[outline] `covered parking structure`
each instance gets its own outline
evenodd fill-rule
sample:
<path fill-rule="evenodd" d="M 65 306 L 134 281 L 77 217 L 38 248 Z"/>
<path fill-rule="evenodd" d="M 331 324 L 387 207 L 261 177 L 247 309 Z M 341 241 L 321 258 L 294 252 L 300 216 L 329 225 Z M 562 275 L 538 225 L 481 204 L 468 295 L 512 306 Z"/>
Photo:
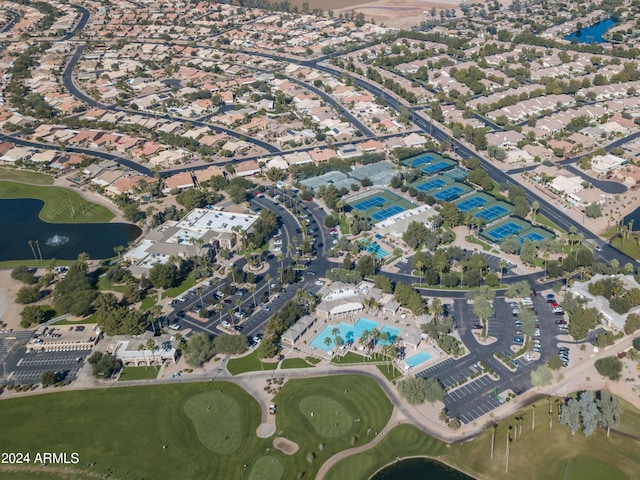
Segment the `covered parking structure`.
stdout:
<path fill-rule="evenodd" d="M 314 325 L 317 319 L 312 316 L 306 315 L 301 318 L 284 333 L 281 338 L 283 344 L 287 344 L 294 347 L 295 342 L 303 336 L 307 332 L 310 327 Z"/>

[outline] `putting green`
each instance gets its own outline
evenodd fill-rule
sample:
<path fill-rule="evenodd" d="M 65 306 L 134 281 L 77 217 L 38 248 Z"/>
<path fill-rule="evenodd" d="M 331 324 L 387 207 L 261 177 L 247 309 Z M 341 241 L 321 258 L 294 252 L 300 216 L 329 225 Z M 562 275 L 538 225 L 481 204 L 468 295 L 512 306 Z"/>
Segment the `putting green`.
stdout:
<path fill-rule="evenodd" d="M 584 456 L 579 456 L 569 460 L 566 465 L 562 478 L 568 480 L 598 480 L 602 479 L 613 480 L 629 478 L 610 464 L 607 464 L 598 459 Z"/>
<path fill-rule="evenodd" d="M 241 418 L 248 412 L 244 412 L 239 403 L 230 395 L 213 391 L 196 395 L 187 400 L 184 405 L 184 411 L 194 424 L 198 438 L 205 447 L 218 454 L 231 454 L 237 451 L 241 446 L 243 441 L 250 432 L 244 431 Z"/>
<path fill-rule="evenodd" d="M 318 434 L 327 437 L 337 437 L 345 435 L 351 430 L 353 423 L 353 417 L 343 404 L 327 396 L 321 395 L 311 395 L 303 398 L 299 403 L 299 407 L 304 416 L 311 424 Z"/>
<path fill-rule="evenodd" d="M 254 462 L 249 476 L 249 480 L 278 480 L 282 478 L 284 471 L 284 467 L 280 459 L 269 455 L 263 455 Z"/>

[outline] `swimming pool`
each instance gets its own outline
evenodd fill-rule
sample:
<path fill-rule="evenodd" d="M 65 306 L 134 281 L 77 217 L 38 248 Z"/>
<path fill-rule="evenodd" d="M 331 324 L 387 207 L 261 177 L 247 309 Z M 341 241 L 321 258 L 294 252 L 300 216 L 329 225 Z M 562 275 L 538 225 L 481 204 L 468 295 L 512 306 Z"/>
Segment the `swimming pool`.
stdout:
<path fill-rule="evenodd" d="M 425 362 L 431 359 L 432 358 L 430 354 L 426 352 L 421 352 L 407 359 L 405 359 L 405 361 L 410 368 L 412 368 Z"/>
<path fill-rule="evenodd" d="M 335 348 L 333 331 L 335 327 L 338 329 L 338 334 L 342 339 L 344 343 L 354 342 L 358 342 L 365 330 L 371 331 L 380 325 L 376 322 L 365 318 L 361 318 L 353 325 L 341 322 L 334 326 L 328 325 L 320 332 L 310 344 L 312 347 L 326 351 L 330 351 Z M 392 343 L 400 334 L 402 330 L 392 327 L 386 326 L 379 330 L 382 333 L 388 333 L 389 337 L 389 343 Z M 329 338 L 329 343 L 325 340 Z"/>

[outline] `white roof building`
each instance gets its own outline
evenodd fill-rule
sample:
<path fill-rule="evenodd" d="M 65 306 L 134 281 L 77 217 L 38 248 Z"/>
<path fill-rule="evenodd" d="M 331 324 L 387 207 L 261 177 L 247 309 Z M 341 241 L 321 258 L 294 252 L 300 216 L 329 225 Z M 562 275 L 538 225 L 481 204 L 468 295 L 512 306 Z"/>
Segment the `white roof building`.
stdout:
<path fill-rule="evenodd" d="M 621 168 L 626 162 L 626 160 L 620 157 L 616 156 L 612 154 L 602 155 L 596 156 L 592 158 L 592 170 L 599 173 L 605 173 L 609 171 Z"/>
<path fill-rule="evenodd" d="M 552 182 L 548 184 L 551 189 L 559 193 L 568 194 L 573 194 L 583 189 L 583 179 L 578 176 L 568 177 L 560 175 L 555 177 Z"/>

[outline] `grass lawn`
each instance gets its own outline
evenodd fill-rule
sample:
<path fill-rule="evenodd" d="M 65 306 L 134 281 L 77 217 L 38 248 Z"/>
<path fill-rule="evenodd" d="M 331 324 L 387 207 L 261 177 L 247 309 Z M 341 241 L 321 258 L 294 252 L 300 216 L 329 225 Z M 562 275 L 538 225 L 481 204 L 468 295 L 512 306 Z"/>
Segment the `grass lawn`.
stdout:
<path fill-rule="evenodd" d="M 390 381 L 393 382 L 394 380 L 403 376 L 402 372 L 401 372 L 394 366 L 381 365 L 377 365 L 378 370 Z"/>
<path fill-rule="evenodd" d="M 143 299 L 141 303 L 140 310 L 145 311 L 149 310 L 155 306 L 157 302 L 157 294 L 149 294 Z"/>
<path fill-rule="evenodd" d="M 42 221 L 54 223 L 96 223 L 109 222 L 114 216 L 112 212 L 105 207 L 87 201 L 74 191 L 62 187 L 37 186 L 7 181 L 0 181 L 0 198 L 34 198 L 44 201 L 44 206 L 39 215 Z"/>
<path fill-rule="evenodd" d="M 107 276 L 100 276 L 96 284 L 97 288 L 102 291 L 113 291 L 123 293 L 127 287 L 123 284 L 121 285 L 116 285 L 112 282 L 105 277 Z"/>
<path fill-rule="evenodd" d="M 558 232 L 564 232 L 564 230 L 562 229 L 549 219 L 545 216 L 539 213 L 535 215 L 535 224 L 545 226 L 549 228 Z"/>
<path fill-rule="evenodd" d="M 372 354 L 369 358 L 364 355 L 361 355 L 352 351 L 348 351 L 344 356 L 334 355 L 331 362 L 335 364 L 342 364 L 365 363 L 376 363 L 385 361 L 386 357 L 379 355 L 375 358 Z"/>
<path fill-rule="evenodd" d="M 237 375 L 242 373 L 254 371 L 269 370 L 275 370 L 277 366 L 277 362 L 262 362 L 258 357 L 255 350 L 249 354 L 238 358 L 228 360 L 227 367 L 228 371 L 233 375 Z"/>
<path fill-rule="evenodd" d="M 298 444 L 300 449 L 291 459 L 295 465 L 287 470 L 289 478 L 296 478 L 297 472 L 305 472 L 304 478 L 315 478 L 314 471 L 333 454 L 347 448 L 352 448 L 352 440 L 355 439 L 355 446 L 363 445 L 375 438 L 376 433 L 382 429 L 390 417 L 392 409 L 391 403 L 374 381 L 366 377 L 350 375 L 333 375 L 329 377 L 293 380 L 288 381 L 274 399 L 278 412 L 276 420 L 277 429 L 286 434 L 286 438 Z M 342 479 L 363 479 L 368 477 L 354 475 L 351 471 Z M 311 465 L 306 459 L 312 452 L 316 458 Z M 317 447 L 321 443 L 325 444 L 322 450 Z"/>
<path fill-rule="evenodd" d="M 611 245 L 619 249 L 631 257 L 636 259 L 640 259 L 640 235 L 636 234 L 632 234 L 629 239 L 622 241 L 620 236 L 616 237 L 611 241 Z"/>
<path fill-rule="evenodd" d="M 260 409 L 255 400 L 237 386 L 224 382 L 207 382 L 170 385 L 118 388 L 39 395 L 3 401 L 0 411 L 0 420 L 4 433 L 0 439 L 1 451 L 42 452 L 78 452 L 80 459 L 79 465 L 48 465 L 46 477 L 40 464 L 34 469 L 37 475 L 7 476 L 9 465 L 0 465 L 0 478 L 18 478 L 87 479 L 100 478 L 111 469 L 110 478 L 132 478 L 239 479 L 247 477 L 243 464 L 253 466 L 257 452 L 263 452 L 272 445 L 270 440 L 257 439 L 255 432 L 261 418 Z M 235 406 L 234 413 L 241 412 L 232 422 L 224 425 L 228 435 L 242 439 L 242 447 L 232 454 L 219 454 L 207 447 L 216 447 L 215 439 L 207 437 L 209 431 L 216 436 L 217 422 L 226 417 L 225 410 L 232 402 Z M 198 407 L 198 402 L 212 406 L 211 410 Z M 25 466 L 23 471 L 30 472 L 31 466 Z M 93 469 L 85 466 L 95 461 Z M 223 439 L 218 443 L 233 441 Z"/>
<path fill-rule="evenodd" d="M 310 368 L 316 365 L 308 363 L 305 359 L 299 358 L 287 358 L 282 362 L 281 367 L 282 369 L 305 368 Z"/>
<path fill-rule="evenodd" d="M 325 480 L 333 480 L 344 478 L 369 478 L 378 469 L 394 461 L 397 457 L 426 456 L 438 459 L 482 479 L 540 479 L 544 478 L 569 480 L 634 478 L 640 465 L 640 458 L 637 454 L 637 442 L 612 433 L 610 438 L 606 438 L 606 431 L 600 429 L 586 439 L 580 431 L 573 438 L 568 428 L 557 423 L 557 409 L 554 405 L 553 428 L 549 431 L 548 399 L 537 402 L 535 428 L 532 432 L 532 408 L 527 408 L 500 422 L 496 431 L 494 453 L 494 459 L 490 461 L 491 428 L 468 443 L 447 446 L 411 426 L 403 425 L 394 428 L 384 440 L 374 448 L 339 462 L 328 473 Z M 622 425 L 629 425 L 632 434 L 640 435 L 640 411 L 623 401 Z M 512 441 L 509 463 L 509 473 L 505 473 L 507 435 L 510 426 L 515 428 L 515 416 L 522 416 L 522 434 Z"/>
<path fill-rule="evenodd" d="M 106 476 L 110 478 L 251 479 L 288 480 L 303 472 L 303 478 L 313 478 L 321 464 L 332 455 L 355 444 L 362 445 L 374 438 L 389 420 L 392 407 L 382 390 L 370 378 L 348 375 L 336 375 L 329 377 L 288 381 L 274 399 L 279 408 L 276 420 L 279 435 L 299 444 L 301 450 L 289 456 L 273 448 L 273 439 L 259 439 L 255 433 L 261 419 L 260 407 L 252 397 L 234 384 L 226 382 L 211 382 L 73 391 L 1 401 L 0 422 L 4 430 L 0 440 L 1 451 L 26 452 L 77 452 L 80 460 L 77 465 L 49 465 L 44 472 L 40 465 L 13 466 L 0 463 L 0 478 L 25 479 L 92 479 Z M 312 451 L 316 458 L 311 463 L 306 460 Z"/>
<path fill-rule="evenodd" d="M 436 457 L 446 452 L 445 444 L 423 433 L 411 425 L 401 425 L 396 427 L 375 447 L 359 454 L 347 458 L 339 462 L 330 469 L 325 477 L 325 480 L 341 480 L 346 478 L 365 479 L 369 478 L 380 468 L 395 461 L 398 457 L 423 456 Z"/>
<path fill-rule="evenodd" d="M 117 381 L 143 380 L 146 379 L 156 379 L 159 372 L 160 368 L 159 366 L 139 366 L 135 367 L 124 367 Z"/>
<path fill-rule="evenodd" d="M 314 357 L 310 356 L 306 356 L 305 359 L 307 362 L 313 365 L 316 365 L 321 362 L 321 359 Z"/>
<path fill-rule="evenodd" d="M 38 185 L 53 185 L 54 181 L 54 177 L 50 175 L 32 171 L 15 169 L 5 168 L 0 168 L 0 178 L 3 180 L 10 180 Z"/>
<path fill-rule="evenodd" d="M 187 275 L 187 276 L 178 286 L 168 289 L 162 294 L 162 298 L 170 297 L 175 298 L 194 286 L 197 282 L 192 272 Z"/>
<path fill-rule="evenodd" d="M 475 237 L 473 235 L 469 235 L 465 237 L 465 240 L 469 242 L 470 243 L 476 244 L 482 247 L 482 249 L 486 251 L 490 251 L 492 248 L 491 246 Z"/>
<path fill-rule="evenodd" d="M 55 325 L 59 326 L 60 325 L 67 325 L 90 324 L 96 324 L 97 322 L 96 317 L 95 319 L 95 314 L 76 320 L 63 319 L 55 323 Z"/>

